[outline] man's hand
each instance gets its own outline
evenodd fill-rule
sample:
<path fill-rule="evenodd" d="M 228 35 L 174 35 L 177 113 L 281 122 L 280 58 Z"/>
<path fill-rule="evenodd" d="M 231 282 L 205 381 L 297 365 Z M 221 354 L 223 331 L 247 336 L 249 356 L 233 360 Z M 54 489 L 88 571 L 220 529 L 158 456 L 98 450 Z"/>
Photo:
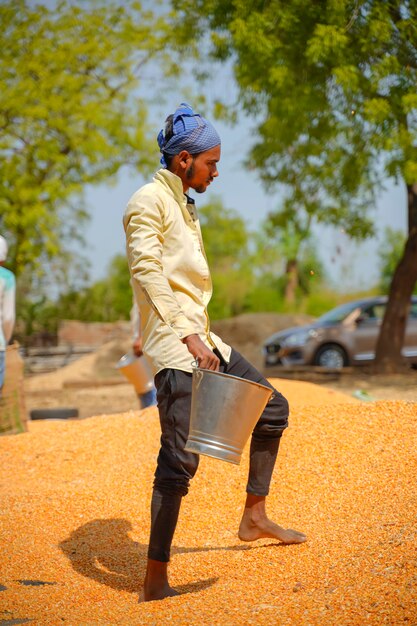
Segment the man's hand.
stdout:
<path fill-rule="evenodd" d="M 142 340 L 141 338 L 137 338 L 132 345 L 133 353 L 134 351 L 135 356 L 139 357 L 142 356 L 143 352 L 142 347 Z"/>
<path fill-rule="evenodd" d="M 215 355 L 213 351 L 208 348 L 201 339 L 198 334 L 193 334 L 186 337 L 182 342 L 186 344 L 188 350 L 193 356 L 197 362 L 200 368 L 218 371 L 220 366 L 220 359 Z"/>

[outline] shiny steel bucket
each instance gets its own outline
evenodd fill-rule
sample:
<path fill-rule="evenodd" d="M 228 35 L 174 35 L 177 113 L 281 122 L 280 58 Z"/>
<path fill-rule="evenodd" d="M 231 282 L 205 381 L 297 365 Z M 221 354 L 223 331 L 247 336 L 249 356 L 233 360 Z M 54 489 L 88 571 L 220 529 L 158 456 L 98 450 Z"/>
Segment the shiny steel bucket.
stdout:
<path fill-rule="evenodd" d="M 132 353 L 128 353 L 121 357 L 116 367 L 134 386 L 137 393 L 143 394 L 152 389 L 153 385 L 153 378 L 150 366 L 144 356 L 137 357 Z"/>
<path fill-rule="evenodd" d="M 244 447 L 250 436 L 252 431 L 273 393 L 272 389 L 263 385 L 240 378 L 222 373 L 204 369 L 194 368 L 192 382 L 192 395 L 189 436 L 184 449 L 197 454 L 201 454 L 232 463 L 239 464 Z"/>

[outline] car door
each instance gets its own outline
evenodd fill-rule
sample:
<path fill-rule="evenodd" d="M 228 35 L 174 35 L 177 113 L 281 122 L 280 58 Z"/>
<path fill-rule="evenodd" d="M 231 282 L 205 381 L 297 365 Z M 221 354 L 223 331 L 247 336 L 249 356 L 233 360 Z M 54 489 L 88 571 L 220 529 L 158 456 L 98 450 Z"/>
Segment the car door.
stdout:
<path fill-rule="evenodd" d="M 356 362 L 365 362 L 373 360 L 375 355 L 376 345 L 385 311 L 386 307 L 386 303 L 374 303 L 363 306 L 354 326 L 353 333 L 353 342 L 354 349 L 353 356 Z"/>

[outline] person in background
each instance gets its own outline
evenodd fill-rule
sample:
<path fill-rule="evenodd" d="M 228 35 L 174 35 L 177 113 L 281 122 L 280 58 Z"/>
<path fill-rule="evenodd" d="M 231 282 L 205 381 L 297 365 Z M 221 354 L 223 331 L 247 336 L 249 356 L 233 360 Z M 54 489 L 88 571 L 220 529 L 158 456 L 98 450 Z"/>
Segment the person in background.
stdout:
<path fill-rule="evenodd" d="M 153 366 L 161 428 L 161 445 L 155 474 L 151 506 L 151 526 L 146 575 L 144 580 L 143 601 L 157 600 L 179 594 L 168 582 L 168 563 L 182 498 L 188 493 L 189 483 L 198 468 L 199 455 L 184 450 L 189 430 L 192 387 L 192 362 L 196 361 L 202 369 L 217 370 L 274 388 L 244 357 L 211 332 L 207 309 L 212 293 L 212 284 L 195 202 L 188 194 L 190 188 L 202 194 L 218 176 L 217 166 L 221 155 L 220 137 L 210 122 L 195 113 L 188 104 L 183 103 L 167 118 L 165 127 L 158 135 L 162 168 L 155 174 L 152 182 L 143 186 L 130 199 L 124 215 L 128 259 L 134 293 L 142 315 L 143 349 Z M 266 515 L 266 500 L 282 434 L 287 426 L 289 409 L 287 400 L 275 389 L 253 432 L 250 447 L 250 462 L 245 504 L 238 532 L 241 541 L 254 541 L 261 538 L 273 538 L 286 544 L 305 542 L 307 538 L 303 533 L 279 526 Z M 225 485 L 225 506 L 227 506 L 227 485 Z M 221 510 L 212 514 L 223 515 Z"/>
<path fill-rule="evenodd" d="M 11 338 L 14 326 L 15 318 L 15 278 L 13 273 L 4 267 L 7 256 L 8 248 L 7 243 L 4 237 L 0 236 L 0 398 L 2 393 L 2 389 L 4 384 L 6 360 L 6 348 Z"/>
<path fill-rule="evenodd" d="M 135 356 L 139 357 L 143 356 L 140 317 L 139 308 L 134 300 L 130 316 L 131 318 L 133 342 L 132 349 Z M 156 390 L 153 385 L 150 390 L 144 393 L 137 393 L 138 397 L 140 408 L 143 409 L 157 404 L 156 395 Z"/>

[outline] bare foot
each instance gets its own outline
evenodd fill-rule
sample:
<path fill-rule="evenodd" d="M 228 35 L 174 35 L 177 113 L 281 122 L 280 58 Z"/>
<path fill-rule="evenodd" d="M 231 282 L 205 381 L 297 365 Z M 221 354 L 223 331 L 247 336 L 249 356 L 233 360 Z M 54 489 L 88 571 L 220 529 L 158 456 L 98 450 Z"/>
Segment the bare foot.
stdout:
<path fill-rule="evenodd" d="M 169 584 L 165 584 L 161 586 L 155 585 L 150 585 L 145 578 L 144 586 L 143 590 L 139 597 L 139 602 L 145 602 L 157 600 L 161 600 L 167 597 L 172 597 L 180 595 L 175 589 L 169 586 Z"/>
<path fill-rule="evenodd" d="M 277 539 L 286 544 L 296 544 L 305 542 L 307 538 L 305 534 L 292 529 L 286 529 L 280 526 L 269 519 L 266 514 L 265 503 L 265 498 L 256 496 L 248 496 L 246 505 L 239 528 L 238 535 L 240 540 L 248 542 L 263 538 L 270 538 Z"/>
<path fill-rule="evenodd" d="M 144 584 L 143 590 L 139 598 L 139 602 L 144 602 L 157 600 L 161 600 L 167 597 L 171 597 L 179 595 L 177 591 L 169 585 L 167 575 L 167 563 L 149 559 Z"/>
<path fill-rule="evenodd" d="M 286 529 L 267 519 L 261 523 L 254 523 L 248 520 L 242 519 L 239 529 L 238 535 L 240 540 L 248 542 L 263 538 L 274 538 L 286 544 L 293 544 L 306 542 L 307 538 L 305 534 L 292 529 Z"/>

